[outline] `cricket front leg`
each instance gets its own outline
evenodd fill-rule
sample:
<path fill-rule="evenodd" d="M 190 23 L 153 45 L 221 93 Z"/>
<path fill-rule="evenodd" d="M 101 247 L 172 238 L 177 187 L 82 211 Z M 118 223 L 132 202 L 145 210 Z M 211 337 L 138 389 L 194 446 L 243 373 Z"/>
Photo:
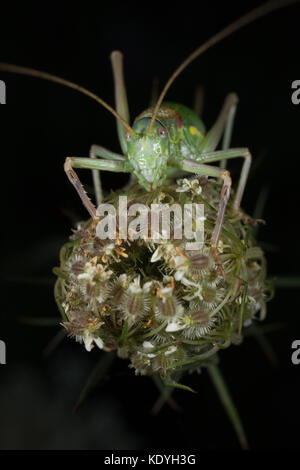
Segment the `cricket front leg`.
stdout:
<path fill-rule="evenodd" d="M 221 196 L 218 210 L 217 217 L 210 242 L 213 252 L 217 255 L 219 241 L 225 213 L 226 207 L 229 199 L 231 187 L 231 180 L 230 173 L 226 170 L 221 168 L 203 164 L 201 164 L 192 160 L 184 159 L 181 164 L 181 168 L 185 171 L 202 175 L 223 178 L 223 184 L 221 192 Z"/>
<path fill-rule="evenodd" d="M 90 149 L 89 157 L 93 159 L 97 159 L 97 157 L 113 160 L 124 161 L 125 157 L 119 154 L 113 152 L 101 146 L 97 145 L 92 145 Z M 103 194 L 101 181 L 100 170 L 92 170 L 93 181 L 95 193 L 96 198 L 97 206 L 102 202 L 103 198 Z"/>
<path fill-rule="evenodd" d="M 67 157 L 64 165 L 64 169 L 70 181 L 75 188 L 84 205 L 89 213 L 93 219 L 97 218 L 96 208 L 88 196 L 74 168 L 80 168 L 100 171 L 101 170 L 113 172 L 129 172 L 124 161 L 102 160 L 86 158 L 74 157 Z"/>

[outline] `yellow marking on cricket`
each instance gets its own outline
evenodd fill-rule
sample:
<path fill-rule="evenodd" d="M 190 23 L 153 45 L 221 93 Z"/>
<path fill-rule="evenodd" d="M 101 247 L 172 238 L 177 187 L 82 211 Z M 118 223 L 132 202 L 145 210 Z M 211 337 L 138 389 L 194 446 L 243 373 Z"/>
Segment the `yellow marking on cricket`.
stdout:
<path fill-rule="evenodd" d="M 189 131 L 192 136 L 198 135 L 196 136 L 201 137 L 203 138 L 204 137 L 202 133 L 194 126 L 189 126 Z"/>

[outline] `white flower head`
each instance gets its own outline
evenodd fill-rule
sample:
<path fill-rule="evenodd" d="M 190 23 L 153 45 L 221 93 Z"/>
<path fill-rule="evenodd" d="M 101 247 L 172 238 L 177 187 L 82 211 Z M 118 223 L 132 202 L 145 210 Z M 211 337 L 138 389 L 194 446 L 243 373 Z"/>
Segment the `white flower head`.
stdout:
<path fill-rule="evenodd" d="M 182 256 L 175 256 L 173 259 L 175 270 L 175 272 L 174 277 L 176 281 L 180 281 L 187 272 L 189 267 L 189 263 L 187 258 Z"/>
<path fill-rule="evenodd" d="M 185 277 L 181 278 L 181 283 L 187 287 L 186 291 L 188 291 L 187 295 L 186 295 L 182 298 L 189 301 L 198 298 L 203 301 L 202 292 L 202 287 L 200 283 L 198 282 L 196 283 L 190 280 Z"/>
<path fill-rule="evenodd" d="M 219 253 L 223 253 L 224 249 L 224 244 L 222 240 L 220 239 L 218 243 L 218 249 Z"/>
<path fill-rule="evenodd" d="M 93 343 L 94 343 L 100 348 L 98 349 L 103 349 L 104 344 L 102 339 L 99 337 L 95 337 L 92 333 L 87 330 L 86 330 L 83 335 L 83 336 L 76 337 L 77 341 L 82 342 L 83 340 L 86 349 L 89 353 L 91 351 L 94 346 Z"/>
<path fill-rule="evenodd" d="M 96 266 L 89 261 L 85 264 L 83 272 L 78 275 L 78 280 L 84 280 L 88 281 L 92 280 L 96 273 Z"/>
<path fill-rule="evenodd" d="M 82 273 L 78 274 L 78 280 L 88 281 L 92 281 L 95 276 L 97 276 L 100 280 L 104 281 L 110 278 L 113 273 L 111 270 L 109 270 L 101 264 L 97 264 L 94 262 L 90 261 L 86 262 Z"/>
<path fill-rule="evenodd" d="M 173 345 L 171 346 L 166 350 L 164 354 L 167 356 L 168 355 L 172 354 L 177 351 L 177 347 Z"/>
<path fill-rule="evenodd" d="M 191 179 L 183 178 L 185 179 L 178 180 L 177 183 L 180 186 L 176 188 L 176 192 L 186 192 L 190 191 L 195 194 L 201 194 L 202 190 L 202 188 L 199 183 L 198 179 Z"/>
<path fill-rule="evenodd" d="M 152 352 L 150 351 L 154 349 L 154 345 L 150 342 L 148 341 L 144 341 L 142 347 L 146 351 L 139 354 L 145 355 L 149 358 L 153 358 L 156 357 L 157 353 L 156 354 L 150 353 Z"/>
<path fill-rule="evenodd" d="M 151 258 L 151 262 L 155 262 L 163 258 L 163 259 L 168 260 L 171 258 L 175 251 L 175 249 L 172 243 L 167 243 L 165 240 L 165 242 L 159 245 L 158 247 L 154 252 Z"/>
<path fill-rule="evenodd" d="M 121 274 L 118 278 L 118 280 L 121 286 L 124 288 L 126 287 L 128 280 L 128 278 L 126 274 Z"/>
<path fill-rule="evenodd" d="M 150 350 L 154 348 L 154 346 L 151 342 L 147 341 L 144 341 L 143 344 L 143 348 L 147 350 Z"/>
<path fill-rule="evenodd" d="M 173 288 L 171 287 L 163 287 L 159 289 L 158 288 L 157 295 L 162 299 L 163 303 L 167 297 L 171 296 L 173 292 Z"/>
<path fill-rule="evenodd" d="M 134 294 L 149 293 L 150 290 L 153 284 L 153 281 L 150 281 L 144 284 L 142 288 L 140 284 L 141 278 L 141 277 L 139 274 L 130 284 L 128 289 L 130 293 Z"/>
<path fill-rule="evenodd" d="M 130 284 L 128 289 L 130 293 L 137 294 L 142 292 L 142 289 L 140 285 L 140 275 L 138 275 Z"/>
<path fill-rule="evenodd" d="M 186 328 L 187 325 L 182 322 L 183 321 L 178 320 L 176 321 L 172 321 L 169 323 L 168 324 L 165 330 L 167 332 L 174 332 L 182 330 L 182 329 Z"/>
<path fill-rule="evenodd" d="M 109 270 L 101 264 L 97 264 L 96 267 L 96 273 L 97 277 L 99 277 L 101 281 L 104 281 L 109 279 L 113 273 L 113 271 Z"/>
<path fill-rule="evenodd" d="M 104 250 L 105 255 L 109 256 L 113 255 L 113 251 L 115 247 L 115 244 L 113 243 L 109 243 L 111 244 L 105 245 Z"/>

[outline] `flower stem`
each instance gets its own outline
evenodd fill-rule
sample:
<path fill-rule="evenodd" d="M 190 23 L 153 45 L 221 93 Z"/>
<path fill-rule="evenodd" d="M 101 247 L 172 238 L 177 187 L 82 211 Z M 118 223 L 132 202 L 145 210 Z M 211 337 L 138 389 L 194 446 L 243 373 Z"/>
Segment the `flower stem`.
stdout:
<path fill-rule="evenodd" d="M 237 410 L 234 404 L 229 391 L 222 375 L 218 366 L 214 365 L 209 365 L 207 368 L 209 374 L 218 394 L 222 404 L 230 420 L 235 431 L 241 446 L 244 450 L 249 449 L 247 439 L 244 428 Z"/>
<path fill-rule="evenodd" d="M 177 411 L 181 411 L 179 406 L 176 402 L 171 396 L 174 390 L 174 388 L 168 387 L 165 386 L 158 374 L 153 374 L 152 379 L 160 392 L 160 395 L 153 406 L 151 411 L 153 415 L 157 415 L 165 403 L 169 403 L 170 407 Z"/>

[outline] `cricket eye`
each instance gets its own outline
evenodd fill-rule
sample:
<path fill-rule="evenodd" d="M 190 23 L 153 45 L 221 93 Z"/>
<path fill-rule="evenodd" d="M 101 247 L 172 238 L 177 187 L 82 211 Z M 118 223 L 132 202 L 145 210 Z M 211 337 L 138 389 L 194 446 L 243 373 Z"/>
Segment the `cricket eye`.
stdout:
<path fill-rule="evenodd" d="M 167 137 L 168 134 L 166 129 L 162 127 L 159 127 L 157 130 L 157 132 L 158 136 L 163 138 Z"/>
<path fill-rule="evenodd" d="M 125 135 L 125 138 L 128 143 L 131 139 L 131 134 L 128 130 Z"/>

